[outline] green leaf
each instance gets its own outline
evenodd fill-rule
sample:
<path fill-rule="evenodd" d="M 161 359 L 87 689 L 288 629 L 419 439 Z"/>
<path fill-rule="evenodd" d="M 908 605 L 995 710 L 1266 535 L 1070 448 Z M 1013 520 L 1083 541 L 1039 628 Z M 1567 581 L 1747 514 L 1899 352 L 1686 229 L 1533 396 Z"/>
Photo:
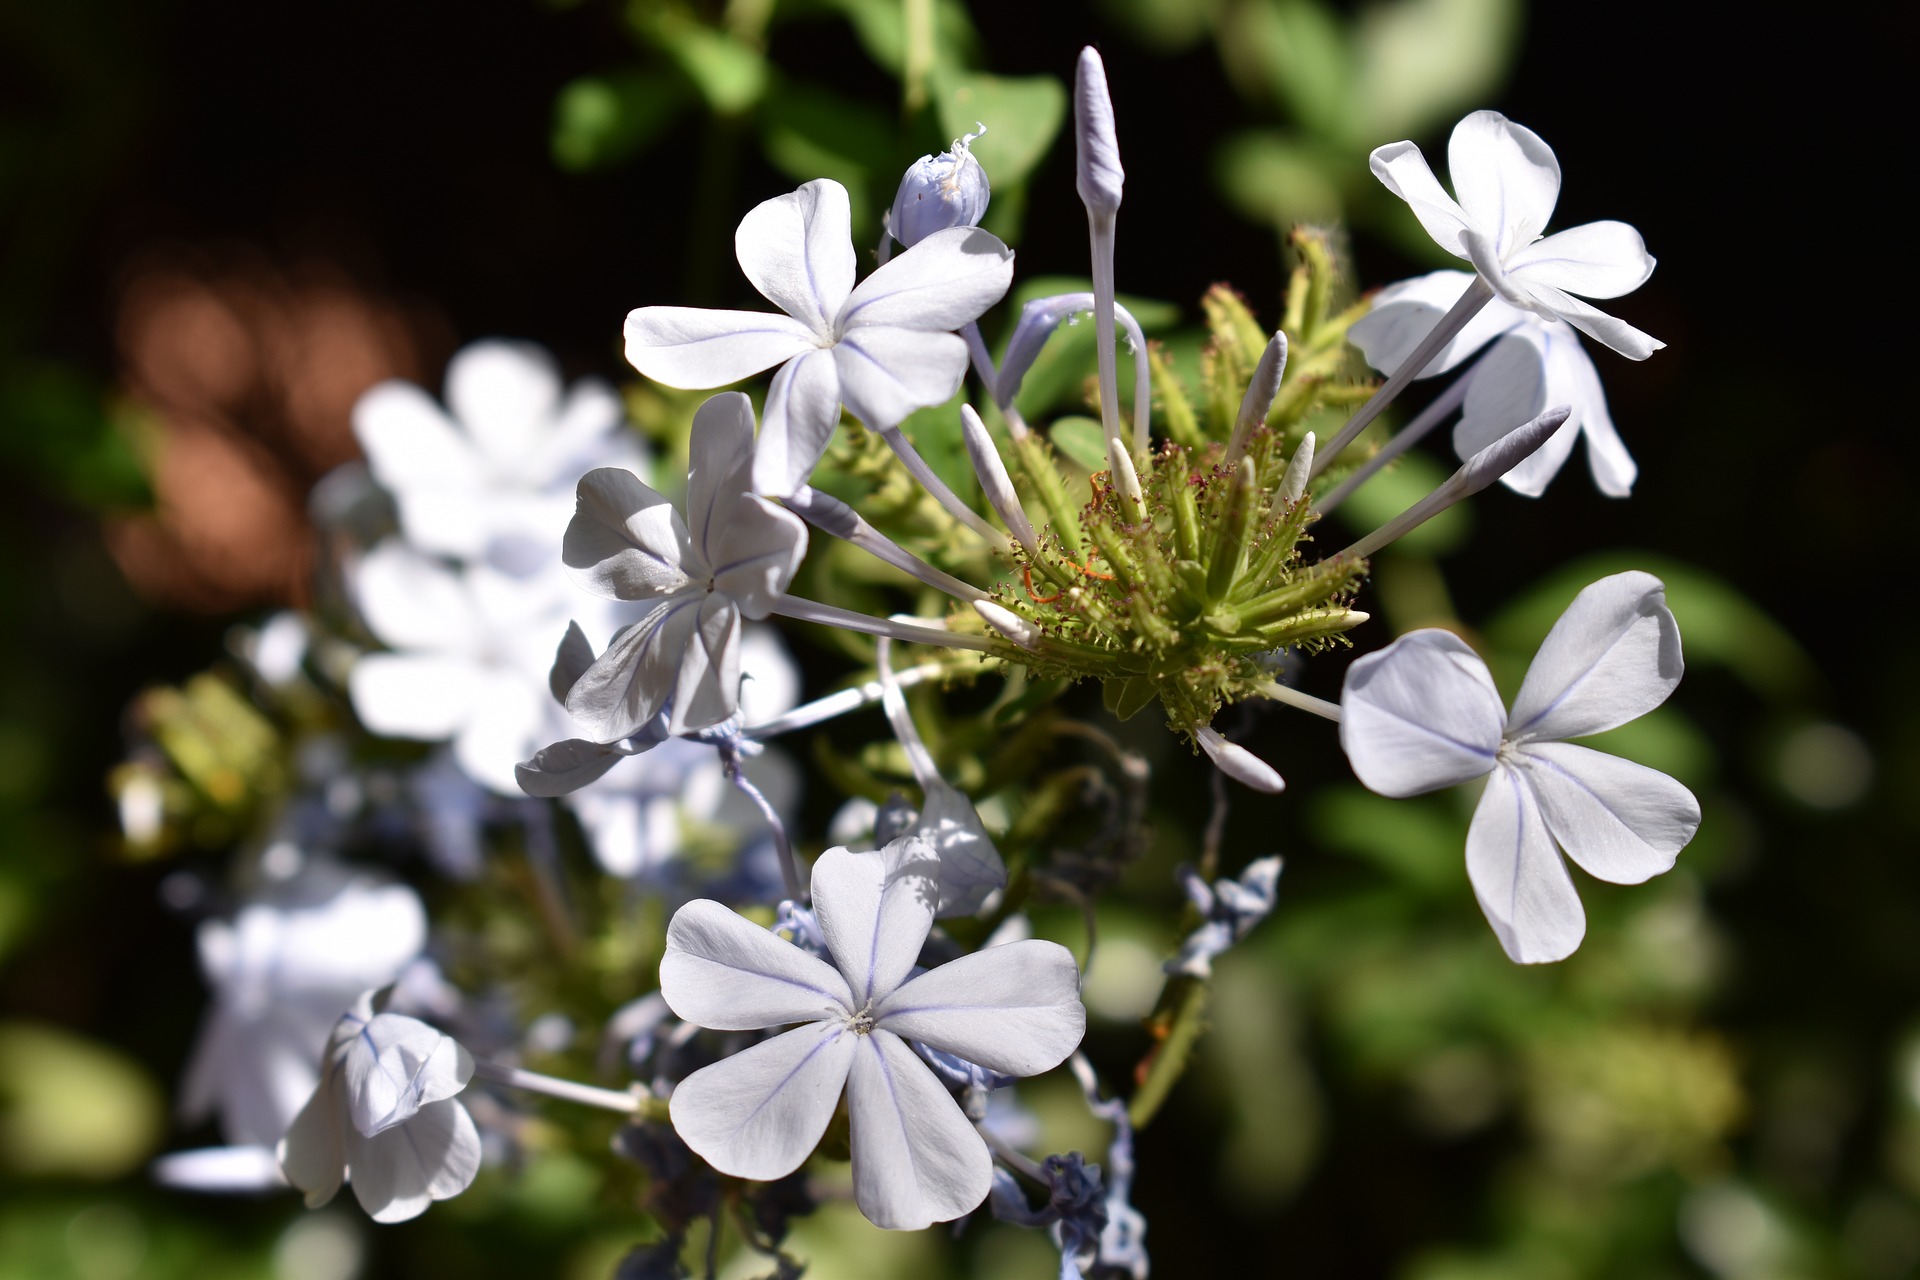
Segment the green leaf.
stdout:
<path fill-rule="evenodd" d="M 662 14 L 644 21 L 643 32 L 668 55 L 689 78 L 715 113 L 723 115 L 738 115 L 755 105 L 768 89 L 769 66 L 760 53 L 726 33 L 704 26 L 677 14 Z"/>
<path fill-rule="evenodd" d="M 1308 131 L 1324 139 L 1342 142 L 1354 141 L 1355 124 L 1350 107 L 1354 79 L 1351 52 L 1339 20 L 1316 0 L 1273 0 L 1269 3 L 1241 4 L 1234 9 L 1219 35 L 1223 60 L 1245 87 L 1255 88 L 1281 102 Z"/>
<path fill-rule="evenodd" d="M 995 188 L 1021 186 L 1049 149 L 1065 121 L 1068 100 L 1066 86 L 1054 76 L 1004 77 L 974 72 L 937 71 L 933 77 L 934 103 L 942 131 L 953 138 L 976 130 L 976 122 L 985 124 L 987 132 L 972 144 L 972 150 Z"/>
<path fill-rule="evenodd" d="M 1049 433 L 1051 442 L 1058 451 L 1072 461 L 1090 471 L 1097 471 L 1106 468 L 1106 438 L 1102 424 L 1091 417 L 1071 416 L 1058 419 L 1053 423 Z"/>
<path fill-rule="evenodd" d="M 890 197 L 896 153 L 892 121 L 883 110 L 811 83 L 782 81 L 775 85 L 760 113 L 763 145 L 767 158 L 798 183 L 824 177 L 841 182 L 848 190 L 857 241 L 871 239 L 864 233 L 878 230 L 876 210 Z"/>
<path fill-rule="evenodd" d="M 1119 721 L 1126 721 L 1153 702 L 1157 696 L 1157 691 L 1150 680 L 1140 677 L 1103 681 L 1103 704 Z"/>
<path fill-rule="evenodd" d="M 1460 111 L 1480 105 L 1501 85 L 1517 50 L 1522 16 L 1519 0 L 1403 0 L 1366 9 L 1361 15 L 1355 41 L 1357 69 L 1350 117 L 1357 127 L 1348 136 L 1383 139 L 1411 137 L 1454 118 Z"/>
<path fill-rule="evenodd" d="M 826 0 L 826 7 L 842 14 L 849 21 L 869 58 L 897 79 L 903 73 L 905 42 L 904 12 L 900 0 Z M 979 38 L 962 0 L 939 0 L 935 7 L 934 38 L 936 69 L 961 68 L 977 64 L 982 50 Z"/>
<path fill-rule="evenodd" d="M 564 86 L 556 98 L 550 147 L 556 165 L 573 173 L 612 167 L 640 153 L 664 132 L 686 100 L 685 86 L 669 73 L 635 68 L 602 76 L 584 76 Z"/>
<path fill-rule="evenodd" d="M 1313 144 L 1281 131 L 1245 131 L 1225 139 L 1214 153 L 1213 166 L 1216 183 L 1239 213 L 1253 221 L 1268 224 L 1283 230 L 1301 222 L 1329 223 L 1340 219 L 1344 208 L 1339 177 L 1350 162 L 1327 154 Z"/>

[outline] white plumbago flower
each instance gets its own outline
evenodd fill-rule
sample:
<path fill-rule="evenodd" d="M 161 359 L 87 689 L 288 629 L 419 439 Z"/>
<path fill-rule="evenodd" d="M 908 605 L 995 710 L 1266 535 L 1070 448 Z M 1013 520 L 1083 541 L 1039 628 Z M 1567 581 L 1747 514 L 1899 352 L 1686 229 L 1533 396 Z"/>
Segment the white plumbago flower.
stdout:
<path fill-rule="evenodd" d="M 434 1201 L 457 1195 L 471 1184 L 481 1162 L 481 1140 L 467 1109 L 455 1099 L 474 1073 L 475 1063 L 465 1048 L 429 1025 L 404 1015 L 379 1012 L 370 991 L 339 1021 L 327 1045 L 324 1075 L 312 1096 L 278 1146 L 279 1162 L 288 1182 L 305 1192 L 308 1207 L 324 1206 L 348 1180 L 362 1208 L 378 1222 L 399 1222 L 418 1216 Z"/>
<path fill-rule="evenodd" d="M 763 619 L 785 591 L 805 554 L 808 532 L 798 516 L 752 493 L 753 415 L 750 400 L 738 392 L 710 397 L 693 421 L 686 522 L 664 497 L 626 471 L 597 469 L 579 480 L 577 512 L 566 532 L 562 557 L 578 584 L 602 596 L 650 606 L 643 620 L 623 631 L 567 690 L 567 712 L 597 741 L 610 744 L 640 732 L 665 708 L 671 734 L 721 723 L 740 709 L 741 619 Z"/>
<path fill-rule="evenodd" d="M 1669 869 L 1701 821 L 1697 800 L 1687 788 L 1656 770 L 1565 741 L 1602 732 L 1643 715 L 1666 700 L 1684 671 L 1680 637 L 1660 580 L 1637 570 L 1605 578 L 1584 589 L 1555 624 L 1532 663 L 1511 713 L 1505 711 L 1484 662 L 1454 634 L 1430 629 L 1413 632 L 1349 667 L 1342 696 L 1341 741 L 1358 778 L 1375 792 L 1399 798 L 1488 777 L 1466 840 L 1468 873 L 1483 910 L 1509 956 L 1522 964 L 1562 959 L 1577 949 L 1585 930 L 1584 911 L 1556 845 L 1587 872 L 1610 883 L 1636 884 Z"/>
<path fill-rule="evenodd" d="M 486 340 L 462 348 L 447 366 L 445 410 L 417 385 L 397 380 L 380 383 L 361 397 L 354 410 L 354 428 L 376 480 L 395 497 L 406 540 L 423 551 L 468 560 L 486 559 L 513 572 L 529 572 L 551 562 L 572 507 L 572 485 L 579 475 L 597 465 L 638 466 L 644 458 L 636 435 L 625 428 L 625 412 L 614 388 L 594 378 L 564 388 L 552 356 L 531 343 Z"/>
<path fill-rule="evenodd" d="M 833 963 L 829 964 L 708 899 L 687 903 L 673 917 L 661 969 L 661 992 L 678 1017 L 720 1031 L 800 1025 L 686 1077 L 671 1095 L 670 1116 L 682 1139 L 717 1170 L 733 1176 L 770 1181 L 798 1168 L 818 1144 L 846 1090 L 856 1199 L 864 1215 L 884 1229 L 917 1229 L 967 1213 L 984 1201 L 992 1182 L 988 1148 L 947 1089 L 906 1043 L 909 1039 L 1004 1075 L 1026 1076 L 1050 1069 L 1071 1054 L 1085 1031 L 1076 964 L 1066 949 L 1045 940 L 1018 941 L 980 951 L 909 978 L 933 922 L 940 872 L 931 846 L 909 836 L 876 853 L 829 849 L 812 868 L 813 908 Z"/>
<path fill-rule="evenodd" d="M 1432 377 L 1454 369 L 1491 343 L 1484 359 L 1472 368 L 1452 440 L 1462 461 L 1553 404 L 1571 408 L 1567 423 L 1535 452 L 1503 476 L 1502 483 L 1527 496 L 1538 497 L 1568 459 L 1578 438 L 1585 437 L 1589 465 L 1597 488 L 1612 497 L 1628 497 L 1638 472 L 1612 421 L 1597 370 L 1572 327 L 1560 320 L 1493 298 L 1418 376 Z M 1348 335 L 1372 367 L 1388 374 L 1401 366 L 1474 278 L 1465 272 L 1438 271 L 1381 289 L 1369 313 L 1351 327 Z"/>
<path fill-rule="evenodd" d="M 201 967 L 215 998 L 196 1043 L 182 1088 L 181 1111 L 189 1122 L 217 1110 L 225 1138 L 237 1146 L 269 1146 L 278 1140 L 315 1087 L 329 1030 L 365 989 L 390 983 L 425 946 L 426 913 L 412 889 L 315 859 L 293 879 L 240 910 L 231 922 L 211 918 L 200 925 L 197 938 Z"/>
<path fill-rule="evenodd" d="M 519 796 L 513 767 L 545 743 L 565 734 L 566 726 L 549 692 L 548 673 L 553 657 L 553 637 L 580 603 L 570 584 L 558 573 L 516 578 L 483 562 L 456 568 L 393 538 L 374 548 L 349 571 L 349 588 L 369 630 L 392 651 L 362 654 L 349 675 L 349 690 L 356 714 L 370 731 L 387 737 L 452 742 L 455 761 L 467 775 L 498 794 Z M 604 636 L 612 631 L 617 615 L 594 604 L 593 627 Z"/>
<path fill-rule="evenodd" d="M 873 430 L 893 429 L 913 410 L 946 402 L 960 386 L 970 360 L 965 341 L 954 333 L 1000 299 L 1011 282 L 1013 253 L 992 234 L 966 225 L 932 232 L 856 286 L 848 195 L 839 183 L 822 178 L 759 205 L 743 219 L 735 236 L 741 268 L 758 291 L 786 315 L 659 306 L 636 309 L 625 325 L 627 358 L 641 374 L 670 386 L 697 389 L 725 386 L 780 364 L 768 394 L 752 479 L 758 492 L 784 498 L 799 489 L 824 453 L 844 406 Z"/>
<path fill-rule="evenodd" d="M 1561 175 L 1557 159 L 1540 137 L 1493 111 L 1471 113 L 1456 126 L 1449 141 L 1448 166 L 1459 201 L 1446 194 L 1415 143 L 1403 141 L 1376 148 L 1370 160 L 1373 173 L 1391 192 L 1405 200 L 1430 236 L 1446 251 L 1470 262 L 1491 289 L 1517 307 L 1557 317 L 1631 359 L 1644 359 L 1664 344 L 1579 299 L 1617 297 L 1639 288 L 1656 265 L 1635 228 L 1618 220 L 1589 223 L 1541 238 L 1560 191 Z"/>

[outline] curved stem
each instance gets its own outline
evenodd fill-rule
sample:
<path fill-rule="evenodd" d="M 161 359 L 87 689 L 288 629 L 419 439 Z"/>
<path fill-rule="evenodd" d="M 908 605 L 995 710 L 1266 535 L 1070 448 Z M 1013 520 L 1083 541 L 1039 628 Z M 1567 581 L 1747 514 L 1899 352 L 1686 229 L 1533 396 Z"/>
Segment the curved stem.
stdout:
<path fill-rule="evenodd" d="M 1477 274 L 1458 300 L 1377 391 L 1347 422 L 1325 448 L 1317 452 L 1312 473 L 1316 477 L 1384 410 L 1408 383 L 1418 377 L 1441 351 L 1494 296 L 1493 289 Z"/>
<path fill-rule="evenodd" d="M 641 1114 L 645 1109 L 650 1096 L 640 1086 L 624 1091 L 615 1091 L 561 1079 L 482 1059 L 475 1059 L 475 1075 L 479 1078 L 572 1102 L 627 1114 Z"/>
<path fill-rule="evenodd" d="M 1462 404 L 1475 370 L 1470 368 L 1357 470 L 1346 478 L 1322 500 L 1315 500 L 1314 509 L 1322 514 L 1330 512 L 1374 475 L 1427 434 Z"/>
<path fill-rule="evenodd" d="M 905 465 L 909 471 L 948 513 L 996 548 L 1004 545 L 1005 537 L 980 515 L 960 500 L 918 453 L 898 427 L 880 429 L 879 434 Z"/>

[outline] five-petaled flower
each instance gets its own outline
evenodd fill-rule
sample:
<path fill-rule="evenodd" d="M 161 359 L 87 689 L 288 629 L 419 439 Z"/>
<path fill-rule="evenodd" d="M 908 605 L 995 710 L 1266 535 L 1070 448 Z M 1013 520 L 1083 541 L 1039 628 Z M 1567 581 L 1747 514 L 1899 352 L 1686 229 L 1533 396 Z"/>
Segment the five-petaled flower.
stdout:
<path fill-rule="evenodd" d="M 751 283 L 786 315 L 662 306 L 639 308 L 627 316 L 626 357 L 640 373 L 670 386 L 695 389 L 724 386 L 780 364 L 769 390 L 753 473 L 757 491 L 784 498 L 803 485 L 830 442 L 843 405 L 871 429 L 890 430 L 915 409 L 943 403 L 958 389 L 970 360 L 965 341 L 953 333 L 1001 298 L 1012 280 L 1012 253 L 992 234 L 966 225 L 932 232 L 856 286 L 848 192 L 831 179 L 818 179 L 755 207 L 736 230 L 736 255 Z"/>
<path fill-rule="evenodd" d="M 909 978 L 931 927 L 939 892 L 936 854 L 924 840 L 909 835 L 876 852 L 827 851 L 812 868 L 813 903 L 831 965 L 708 899 L 689 902 L 673 916 L 660 972 L 662 994 L 677 1015 L 693 1024 L 718 1030 L 752 1030 L 802 1024 L 688 1076 L 671 1095 L 671 1119 L 686 1144 L 724 1174 L 762 1180 L 782 1177 L 800 1166 L 818 1144 L 846 1090 L 856 1200 L 867 1218 L 887 1229 L 916 1229 L 963 1215 L 980 1205 L 992 1187 L 989 1150 L 948 1090 L 905 1042 L 909 1039 L 1006 1075 L 1027 1076 L 1050 1069 L 1071 1054 L 1084 1033 L 1085 1011 L 1078 998 L 1078 972 L 1070 953 L 1051 941 L 1027 940 L 991 947 Z"/>
<path fill-rule="evenodd" d="M 710 397 L 694 417 L 685 522 L 667 499 L 628 472 L 608 467 L 590 472 L 578 482 L 578 510 L 564 537 L 563 560 L 579 584 L 603 596 L 653 605 L 644 619 L 622 631 L 565 694 L 568 713 L 600 743 L 633 737 L 668 706 L 668 730 L 676 734 L 725 721 L 739 709 L 741 619 L 763 619 L 785 591 L 805 554 L 808 532 L 799 517 L 749 491 L 754 419 L 749 399 L 740 392 Z"/>
<path fill-rule="evenodd" d="M 1447 196 L 1415 143 L 1402 141 L 1376 148 L 1370 162 L 1374 176 L 1408 204 L 1430 236 L 1446 251 L 1472 263 L 1487 285 L 1513 305 L 1561 319 L 1631 359 L 1644 359 L 1665 344 L 1579 299 L 1619 297 L 1640 287 L 1656 265 L 1635 228 L 1618 221 L 1596 221 L 1540 238 L 1558 198 L 1562 174 L 1552 151 L 1538 136 L 1493 111 L 1471 113 L 1456 126 L 1449 141 L 1448 166 L 1458 199 Z"/>
<path fill-rule="evenodd" d="M 465 1088 L 476 1066 L 464 1046 L 412 1017 L 378 1011 L 373 993 L 368 993 L 339 1021 L 328 1044 L 321 1082 L 278 1146 L 281 1167 L 289 1183 L 305 1192 L 308 1207 L 324 1206 L 348 1180 L 362 1208 L 378 1222 L 400 1222 L 420 1215 L 432 1201 L 456 1196 L 470 1185 L 480 1165 L 481 1143 L 472 1118 L 455 1096 Z"/>
<path fill-rule="evenodd" d="M 1688 788 L 1653 769 L 1564 741 L 1617 727 L 1659 706 L 1677 685 L 1683 670 L 1680 636 L 1658 578 L 1632 570 L 1587 586 L 1558 620 L 1536 655 L 1509 715 L 1484 664 L 1456 635 L 1431 629 L 1413 632 L 1349 667 L 1342 696 L 1341 742 L 1359 779 L 1377 793 L 1400 798 L 1488 777 L 1467 838 L 1468 874 L 1483 910 L 1510 957 L 1524 964 L 1562 959 L 1577 948 L 1585 931 L 1584 910 L 1555 844 L 1587 872 L 1610 883 L 1636 884 L 1669 869 L 1701 821 L 1698 803 Z"/>

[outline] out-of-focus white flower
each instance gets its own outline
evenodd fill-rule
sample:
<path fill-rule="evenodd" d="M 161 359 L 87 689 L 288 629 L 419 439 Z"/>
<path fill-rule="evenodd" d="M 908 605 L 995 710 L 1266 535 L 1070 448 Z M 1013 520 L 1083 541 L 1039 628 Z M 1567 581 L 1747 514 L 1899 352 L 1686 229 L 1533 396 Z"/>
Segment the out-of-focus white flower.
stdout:
<path fill-rule="evenodd" d="M 716 1169 L 733 1176 L 765 1180 L 782 1177 L 800 1166 L 818 1143 L 846 1090 L 856 1199 L 864 1215 L 883 1228 L 916 1229 L 968 1213 L 984 1200 L 991 1186 L 991 1159 L 983 1140 L 930 1068 L 907 1046 L 908 1039 L 1005 1075 L 1031 1075 L 1058 1065 L 1081 1040 L 1085 1019 L 1074 961 L 1064 947 L 1040 940 L 1016 941 L 972 954 L 909 978 L 930 929 L 939 894 L 937 858 L 925 840 L 908 836 L 875 853 L 828 850 L 813 866 L 814 913 L 833 963 L 829 964 L 708 899 L 687 903 L 673 917 L 661 969 L 661 992 L 679 1018 L 721 1031 L 803 1024 L 686 1077 L 671 1095 L 670 1116 L 682 1139 Z"/>
<path fill-rule="evenodd" d="M 411 1017 L 378 1011 L 371 992 L 340 1020 L 326 1046 L 325 1068 L 319 1084 L 277 1148 L 286 1180 L 306 1193 L 308 1207 L 324 1206 L 348 1180 L 362 1208 L 378 1222 L 399 1222 L 418 1216 L 432 1201 L 450 1198 L 469 1187 L 480 1166 L 481 1142 L 469 1113 L 456 1099 L 473 1074 L 476 1065 L 467 1050 L 437 1030 Z"/>
<path fill-rule="evenodd" d="M 626 471 L 600 468 L 579 480 L 577 512 L 567 529 L 562 557 L 578 584 L 603 597 L 648 605 L 646 617 L 615 636 L 605 652 L 571 683 L 565 696 L 567 711 L 595 742 L 612 743 L 641 733 L 664 708 L 673 735 L 725 721 L 740 709 L 741 619 L 763 619 L 785 591 L 806 552 L 807 530 L 800 518 L 751 492 L 753 421 L 751 402 L 741 393 L 722 393 L 702 404 L 693 421 L 686 521 L 665 498 Z"/>
<path fill-rule="evenodd" d="M 223 1134 L 235 1145 L 269 1146 L 278 1140 L 315 1087 L 329 1030 L 362 991 L 391 982 L 419 953 L 426 942 L 426 915 L 413 890 L 324 861 L 310 861 L 296 878 L 241 909 L 232 921 L 207 920 L 198 929 L 199 962 L 215 997 L 195 1046 L 182 1088 L 181 1111 L 189 1121 L 218 1110 Z"/>
<path fill-rule="evenodd" d="M 767 495 L 786 497 L 803 485 L 829 444 L 843 405 L 871 429 L 890 430 L 915 409 L 943 403 L 957 391 L 970 360 L 965 341 L 953 333 L 999 300 L 1011 282 L 1013 255 L 998 238 L 973 226 L 934 231 L 856 286 L 848 194 L 838 182 L 822 178 L 759 205 L 743 219 L 735 236 L 741 268 L 758 291 L 786 314 L 655 306 L 637 309 L 626 318 L 626 357 L 641 374 L 670 386 L 697 389 L 725 386 L 780 364 L 770 388 L 753 468 L 753 488 Z"/>
<path fill-rule="evenodd" d="M 564 389 L 553 358 L 537 345 L 495 339 L 472 343 L 454 356 L 446 371 L 446 410 L 419 387 L 403 381 L 385 381 L 367 392 L 354 408 L 354 428 L 376 480 L 395 497 L 406 540 L 421 551 L 472 561 L 484 559 L 512 573 L 532 572 L 552 563 L 572 507 L 572 485 L 585 470 L 608 465 L 636 468 L 644 461 L 638 437 L 624 427 L 624 409 L 612 386 L 591 378 Z"/>
<path fill-rule="evenodd" d="M 1557 622 L 1537 653 L 1510 714 L 1504 710 L 1486 665 L 1456 635 L 1440 630 L 1417 630 L 1349 667 L 1342 695 L 1341 742 L 1360 781 L 1380 794 L 1402 798 L 1487 776 L 1467 839 L 1467 871 L 1484 912 L 1510 958 L 1525 964 L 1562 959 L 1577 948 L 1586 928 L 1583 908 L 1557 847 L 1594 877 L 1620 885 L 1638 883 L 1669 869 L 1701 821 L 1698 802 L 1687 788 L 1656 770 L 1565 741 L 1617 727 L 1659 706 L 1677 685 L 1684 669 L 1679 633 L 1659 580 L 1641 571 L 1604 578 L 1583 590 Z"/>
<path fill-rule="evenodd" d="M 1580 298 L 1615 298 L 1639 288 L 1656 265 L 1635 228 L 1616 220 L 1589 223 L 1541 238 L 1560 190 L 1561 172 L 1554 154 L 1538 136 L 1493 111 L 1471 113 L 1455 127 L 1449 142 L 1448 165 L 1458 201 L 1446 194 L 1415 143 L 1405 140 L 1377 148 L 1371 155 L 1371 171 L 1391 192 L 1405 200 L 1428 233 L 1444 250 L 1471 263 L 1489 288 L 1515 306 L 1561 319 L 1631 359 L 1644 359 L 1665 344 L 1584 302 Z"/>
<path fill-rule="evenodd" d="M 1585 436 L 1589 465 L 1598 488 L 1611 497 L 1629 496 L 1638 468 L 1616 432 L 1596 368 L 1570 325 L 1550 316 L 1518 308 L 1497 297 L 1487 304 L 1419 375 L 1424 378 L 1447 372 L 1492 343 L 1481 362 L 1472 370 L 1453 437 L 1457 455 L 1464 460 L 1551 405 L 1566 404 L 1572 409 L 1565 425 L 1540 448 L 1501 478 L 1506 486 L 1528 496 L 1539 496 L 1569 458 L 1577 438 Z M 1388 374 L 1400 366 L 1473 280 L 1466 272 L 1438 271 L 1381 289 L 1369 313 L 1351 327 L 1348 335 L 1372 367 Z"/>
<path fill-rule="evenodd" d="M 564 629 L 570 613 L 587 617 L 596 632 L 610 635 L 620 615 L 597 601 L 582 601 L 559 572 L 518 578 L 482 562 L 457 568 L 390 539 L 360 559 L 350 578 L 352 593 L 369 630 L 392 651 L 361 655 L 350 672 L 349 689 L 356 714 L 370 731 L 384 736 L 430 741 L 452 740 L 454 759 L 468 776 L 499 794 L 519 795 L 513 766 L 566 728 L 547 686 L 555 633 Z"/>

